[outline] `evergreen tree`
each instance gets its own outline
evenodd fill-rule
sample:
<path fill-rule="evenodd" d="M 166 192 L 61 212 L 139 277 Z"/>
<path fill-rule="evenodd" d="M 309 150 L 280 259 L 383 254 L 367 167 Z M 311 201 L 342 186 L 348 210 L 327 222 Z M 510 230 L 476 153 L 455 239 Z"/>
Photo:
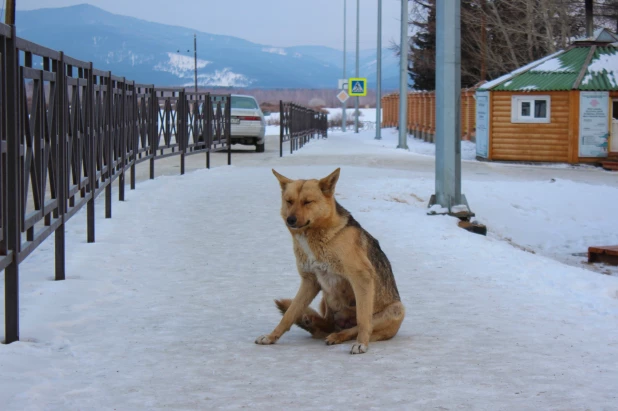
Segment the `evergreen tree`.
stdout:
<path fill-rule="evenodd" d="M 436 0 L 421 1 L 415 0 L 416 5 L 423 10 L 416 15 L 426 15 L 426 21 L 412 20 L 411 24 L 415 27 L 415 33 L 410 40 L 410 57 L 411 63 L 408 71 L 410 78 L 414 83 L 413 88 L 417 90 L 434 90 L 436 73 Z M 466 37 L 473 30 L 479 30 L 467 19 L 461 18 L 461 58 L 462 74 L 461 81 L 462 87 L 470 87 L 479 81 L 481 69 L 478 59 L 480 51 L 480 46 L 478 42 L 468 41 Z M 469 0 L 461 0 L 461 15 L 479 13 L 478 8 Z"/>
<path fill-rule="evenodd" d="M 426 21 L 414 21 L 411 23 L 415 28 L 415 33 L 412 37 L 410 43 L 410 66 L 408 70 L 410 78 L 413 82 L 413 88 L 417 90 L 435 90 L 436 29 L 436 15 L 435 0 L 429 0 L 425 2 L 418 0 L 413 1 L 422 9 L 418 16 L 426 15 Z"/>

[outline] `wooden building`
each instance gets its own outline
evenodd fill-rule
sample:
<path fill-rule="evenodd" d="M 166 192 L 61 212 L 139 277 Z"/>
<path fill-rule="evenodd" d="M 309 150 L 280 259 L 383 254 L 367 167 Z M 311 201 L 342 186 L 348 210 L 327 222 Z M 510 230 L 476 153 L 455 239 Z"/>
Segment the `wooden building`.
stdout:
<path fill-rule="evenodd" d="M 476 134 L 477 158 L 488 160 L 581 163 L 601 163 L 618 156 L 618 36 L 605 29 L 596 30 L 593 37 L 575 41 L 571 46 L 489 82 L 479 86 L 476 92 Z"/>

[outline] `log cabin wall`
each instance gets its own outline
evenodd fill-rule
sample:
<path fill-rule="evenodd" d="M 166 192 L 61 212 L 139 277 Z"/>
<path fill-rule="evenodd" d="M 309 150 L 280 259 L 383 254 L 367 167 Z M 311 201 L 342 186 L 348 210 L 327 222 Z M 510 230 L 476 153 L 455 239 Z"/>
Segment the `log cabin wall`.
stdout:
<path fill-rule="evenodd" d="M 560 162 L 569 162 L 569 145 L 570 141 L 569 132 L 569 123 L 571 116 L 571 92 L 564 91 L 554 92 L 502 92 L 497 91 L 491 92 L 490 125 L 490 147 L 492 160 L 515 161 Z M 514 95 L 532 96 L 536 95 L 550 96 L 550 123 L 512 123 L 512 99 Z"/>

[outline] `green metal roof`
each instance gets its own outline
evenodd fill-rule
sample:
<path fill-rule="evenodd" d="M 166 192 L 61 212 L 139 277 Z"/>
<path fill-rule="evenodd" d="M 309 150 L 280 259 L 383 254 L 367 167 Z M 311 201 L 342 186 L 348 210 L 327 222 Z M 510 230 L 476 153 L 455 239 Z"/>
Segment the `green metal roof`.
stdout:
<path fill-rule="evenodd" d="M 597 47 L 590 62 L 586 68 L 586 72 L 578 88 L 580 90 L 589 90 L 593 91 L 608 90 L 618 90 L 618 47 Z"/>
<path fill-rule="evenodd" d="M 560 90 L 570 90 L 575 82 L 588 54 L 588 48 L 574 48 L 547 60 L 501 84 L 498 85 L 491 90 L 499 91 L 537 91 Z"/>
<path fill-rule="evenodd" d="M 585 42 L 577 42 L 567 49 L 538 60 L 488 83 L 481 85 L 480 90 L 509 91 L 547 91 L 586 90 L 597 91 L 618 90 L 618 43 L 587 41 Z M 603 31 L 596 35 L 603 35 Z"/>

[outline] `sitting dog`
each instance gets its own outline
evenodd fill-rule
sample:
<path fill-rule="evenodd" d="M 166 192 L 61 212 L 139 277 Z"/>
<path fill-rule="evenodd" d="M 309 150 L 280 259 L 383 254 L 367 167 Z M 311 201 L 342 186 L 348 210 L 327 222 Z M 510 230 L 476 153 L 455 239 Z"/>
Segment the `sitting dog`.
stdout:
<path fill-rule="evenodd" d="M 272 170 L 280 184 L 282 192 L 281 215 L 292 237 L 297 266 L 301 279 L 300 287 L 294 299 L 275 300 L 276 304 L 283 316 L 280 322 L 270 334 L 257 337 L 256 344 L 274 344 L 294 323 L 311 333 L 316 338 L 325 338 L 327 345 L 342 343 L 357 338 L 351 349 L 352 354 L 366 353 L 370 341 L 388 340 L 397 334 L 405 315 L 405 310 L 400 298 L 389 260 L 381 249 L 378 241 L 360 226 L 348 211 L 335 200 L 335 187 L 341 172 L 339 168 L 328 176 L 319 180 L 292 180 Z M 322 296 L 319 313 L 308 306 L 321 290 Z"/>

